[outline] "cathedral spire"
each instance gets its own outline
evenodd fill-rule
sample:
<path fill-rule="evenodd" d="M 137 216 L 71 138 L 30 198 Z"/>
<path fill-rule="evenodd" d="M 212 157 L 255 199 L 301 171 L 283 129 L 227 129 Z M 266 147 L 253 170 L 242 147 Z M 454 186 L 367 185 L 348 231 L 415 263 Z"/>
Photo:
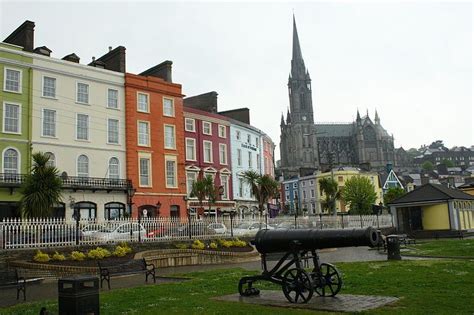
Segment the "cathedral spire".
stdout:
<path fill-rule="evenodd" d="M 293 34 L 292 57 L 292 63 L 291 76 L 296 79 L 305 79 L 306 71 L 300 45 L 297 29 L 295 18 L 294 14 L 293 16 Z"/>
<path fill-rule="evenodd" d="M 293 16 L 293 44 L 292 59 L 295 60 L 303 60 L 298 35 L 295 18 L 294 14 Z"/>
<path fill-rule="evenodd" d="M 375 124 L 380 124 L 380 118 L 379 118 L 377 110 L 375 110 L 375 117 L 374 121 L 375 119 Z"/>
<path fill-rule="evenodd" d="M 280 126 L 284 126 L 285 125 L 284 116 L 283 112 L 282 111 L 281 118 L 281 122 Z"/>
<path fill-rule="evenodd" d="M 291 116 L 290 111 L 288 108 L 287 113 L 286 123 L 289 124 L 291 123 Z"/>
<path fill-rule="evenodd" d="M 358 122 L 362 121 L 361 120 L 360 114 L 358 108 L 357 110 L 357 116 L 356 121 Z"/>

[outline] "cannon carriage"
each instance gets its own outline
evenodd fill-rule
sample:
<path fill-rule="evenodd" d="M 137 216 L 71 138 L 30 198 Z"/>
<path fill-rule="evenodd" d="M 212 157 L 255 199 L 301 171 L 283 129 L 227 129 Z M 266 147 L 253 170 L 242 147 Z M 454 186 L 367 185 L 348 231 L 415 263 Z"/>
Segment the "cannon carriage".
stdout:
<path fill-rule="evenodd" d="M 335 296 L 340 290 L 342 286 L 342 276 L 334 265 L 320 262 L 317 250 L 327 248 L 362 246 L 375 247 L 379 241 L 377 230 L 370 227 L 366 229 L 338 230 L 318 230 L 312 229 L 290 230 L 260 230 L 255 237 L 254 244 L 256 248 L 261 255 L 263 271 L 261 275 L 244 277 L 240 279 L 238 289 L 241 296 L 250 296 L 259 295 L 260 291 L 252 285 L 258 281 L 268 281 L 280 285 L 287 300 L 292 303 L 307 303 L 315 292 L 320 296 Z M 277 253 L 281 253 L 281 257 L 273 268 L 268 269 L 267 259 Z M 312 268 L 309 272 L 304 268 L 312 261 Z"/>

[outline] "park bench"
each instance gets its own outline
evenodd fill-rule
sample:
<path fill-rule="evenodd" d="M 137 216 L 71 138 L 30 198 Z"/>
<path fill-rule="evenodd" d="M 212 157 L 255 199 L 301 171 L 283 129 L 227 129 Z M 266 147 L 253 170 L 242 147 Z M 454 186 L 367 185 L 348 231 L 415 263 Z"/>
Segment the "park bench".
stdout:
<path fill-rule="evenodd" d="M 20 277 L 17 270 L 9 269 L 5 269 L 7 270 L 0 270 L 0 288 L 16 288 L 17 290 L 17 300 L 19 299 L 20 293 L 21 291 L 23 294 L 23 299 L 26 300 L 26 280 L 24 277 Z"/>
<path fill-rule="evenodd" d="M 112 264 L 105 265 L 98 262 L 99 271 L 100 275 L 100 281 L 101 289 L 103 286 L 103 281 L 106 280 L 110 290 L 110 277 L 117 275 L 128 275 L 144 273 L 146 277 L 146 282 L 148 282 L 148 276 L 152 276 L 155 284 L 156 282 L 155 269 L 155 265 L 146 263 L 145 259 L 135 259 L 124 263 L 120 263 Z"/>

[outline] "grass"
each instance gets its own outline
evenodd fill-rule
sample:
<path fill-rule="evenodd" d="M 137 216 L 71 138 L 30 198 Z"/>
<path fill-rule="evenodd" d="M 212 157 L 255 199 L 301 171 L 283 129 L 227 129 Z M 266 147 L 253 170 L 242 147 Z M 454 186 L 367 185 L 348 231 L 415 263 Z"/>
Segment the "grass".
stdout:
<path fill-rule="evenodd" d="M 400 302 L 362 314 L 472 314 L 474 310 L 474 260 L 418 260 L 416 261 L 406 261 L 343 263 L 337 265 L 343 274 L 344 284 L 340 294 L 382 295 L 400 297 Z M 209 298 L 237 292 L 237 283 L 241 276 L 253 273 L 240 269 L 229 269 L 185 274 L 193 279 L 185 282 L 143 286 L 131 289 L 121 289 L 108 292 L 101 292 L 101 314 L 261 314 L 302 314 L 308 311 L 276 308 L 238 303 L 216 301 Z M 57 301 L 44 301 L 18 305 L 0 310 L 0 314 L 37 314 L 42 306 L 46 306 L 52 314 L 57 314 Z M 262 283 L 256 287 L 263 288 L 281 289 L 270 284 Z M 320 314 L 329 314 L 327 311 Z"/>
<path fill-rule="evenodd" d="M 414 245 L 410 245 L 408 251 L 403 253 L 404 254 L 423 256 L 466 257 L 474 257 L 474 239 L 466 239 L 462 240 L 454 239 L 444 239 L 442 240 L 435 240 L 427 242 Z"/>

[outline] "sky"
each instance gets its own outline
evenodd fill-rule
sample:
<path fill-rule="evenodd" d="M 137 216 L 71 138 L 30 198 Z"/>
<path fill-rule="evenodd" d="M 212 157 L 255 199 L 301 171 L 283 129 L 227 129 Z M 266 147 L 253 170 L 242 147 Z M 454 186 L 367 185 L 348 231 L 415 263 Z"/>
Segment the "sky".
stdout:
<path fill-rule="evenodd" d="M 473 72 L 473 4 L 469 2 L 370 2 L 348 1 L 314 2 L 161 2 L 155 1 L 133 2 L 98 1 L 94 2 L 12 1 L 0 0 L 0 35 L 2 40 L 25 20 L 35 21 L 35 46 L 46 46 L 53 51 L 52 57 L 60 58 L 74 52 L 86 63 L 105 54 L 110 46 L 124 45 L 127 50 L 127 72 L 139 73 L 165 60 L 173 60 L 173 81 L 182 84 L 184 95 L 191 96 L 216 90 L 220 111 L 246 107 L 250 109 L 251 124 L 267 133 L 277 146 L 275 159 L 279 159 L 280 119 L 289 106 L 287 83 L 291 60 L 293 11 L 295 15 L 304 60 L 312 78 L 314 122 L 353 122 L 358 109 L 363 116 L 367 111 L 372 120 L 377 109 L 383 127 L 394 136 L 396 147 L 416 148 L 440 139 L 449 147 L 474 145 Z"/>

